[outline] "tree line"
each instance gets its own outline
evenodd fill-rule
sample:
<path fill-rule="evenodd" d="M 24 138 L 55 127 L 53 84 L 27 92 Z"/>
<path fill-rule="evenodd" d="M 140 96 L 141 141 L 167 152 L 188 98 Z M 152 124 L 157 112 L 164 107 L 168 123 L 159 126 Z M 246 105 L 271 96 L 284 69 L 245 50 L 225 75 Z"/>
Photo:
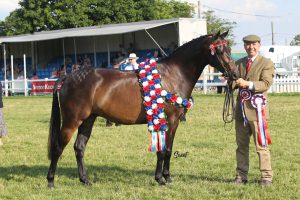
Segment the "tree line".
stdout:
<path fill-rule="evenodd" d="M 194 14 L 194 5 L 186 2 L 181 2 L 177 0 L 93 0 L 20 0 L 19 5 L 21 7 L 13 11 L 4 21 L 0 21 L 0 36 L 7 36 L 31 33 L 36 32 L 72 28 L 102 25 L 105 24 L 112 24 L 133 22 L 186 17 L 191 18 Z M 212 34 L 218 31 L 223 32 L 229 30 L 229 40 L 231 44 L 233 44 L 234 38 L 232 31 L 236 23 L 225 20 L 218 17 L 214 14 L 214 11 L 207 11 L 202 14 L 203 18 L 207 20 L 207 26 L 208 34 Z"/>

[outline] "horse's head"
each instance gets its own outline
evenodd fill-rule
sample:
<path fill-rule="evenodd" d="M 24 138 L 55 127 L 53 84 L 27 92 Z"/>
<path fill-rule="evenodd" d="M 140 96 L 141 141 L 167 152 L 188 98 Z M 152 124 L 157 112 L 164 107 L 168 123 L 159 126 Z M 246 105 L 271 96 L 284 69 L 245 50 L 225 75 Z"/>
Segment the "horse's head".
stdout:
<path fill-rule="evenodd" d="M 209 58 L 209 64 L 217 69 L 223 73 L 224 73 L 224 76 L 230 80 L 235 80 L 237 76 L 237 69 L 235 64 L 232 58 L 231 57 L 231 50 L 225 37 L 227 36 L 228 32 L 228 31 L 221 34 L 220 33 L 220 32 L 210 37 L 209 51 L 210 49 Z"/>

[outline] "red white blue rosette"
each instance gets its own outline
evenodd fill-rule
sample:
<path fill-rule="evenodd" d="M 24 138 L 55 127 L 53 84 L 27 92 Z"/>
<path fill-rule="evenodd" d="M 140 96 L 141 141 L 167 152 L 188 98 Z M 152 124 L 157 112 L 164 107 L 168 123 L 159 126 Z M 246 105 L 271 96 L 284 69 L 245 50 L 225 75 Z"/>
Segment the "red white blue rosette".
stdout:
<path fill-rule="evenodd" d="M 251 102 L 252 106 L 256 109 L 259 109 L 259 107 L 265 107 L 267 102 L 267 101 L 263 94 L 256 94 L 251 98 Z"/>
<path fill-rule="evenodd" d="M 242 98 L 245 102 L 246 101 L 251 99 L 252 95 L 251 91 L 250 91 L 246 89 L 242 89 L 240 90 L 240 94 L 241 100 Z"/>
<path fill-rule="evenodd" d="M 240 92 L 240 103 L 242 111 L 244 121 L 244 125 L 245 127 L 248 122 L 248 120 L 245 114 L 244 103 L 246 101 L 250 100 L 252 96 L 252 92 L 249 90 L 245 89 L 241 89 Z"/>
<path fill-rule="evenodd" d="M 264 95 L 262 94 L 255 94 L 251 99 L 251 103 L 254 108 L 256 109 L 257 113 L 257 118 L 258 132 L 257 136 L 258 142 L 261 146 L 266 147 L 267 145 L 272 143 L 271 141 L 269 129 L 267 124 L 267 120 L 266 120 L 264 107 L 266 106 L 267 102 L 267 101 Z"/>
<path fill-rule="evenodd" d="M 165 100 L 177 106 L 182 107 L 188 109 L 192 107 L 193 103 L 192 99 L 185 99 L 183 98 L 161 89 L 161 79 L 157 69 L 155 59 L 147 59 L 139 64 L 139 70 L 138 75 L 140 84 L 143 90 L 143 103 L 145 108 L 148 125 L 148 129 L 151 134 L 150 137 L 150 141 L 149 150 L 153 152 L 156 151 L 164 151 L 166 136 L 165 138 L 165 133 L 168 129 L 165 111 L 164 110 L 164 104 Z"/>

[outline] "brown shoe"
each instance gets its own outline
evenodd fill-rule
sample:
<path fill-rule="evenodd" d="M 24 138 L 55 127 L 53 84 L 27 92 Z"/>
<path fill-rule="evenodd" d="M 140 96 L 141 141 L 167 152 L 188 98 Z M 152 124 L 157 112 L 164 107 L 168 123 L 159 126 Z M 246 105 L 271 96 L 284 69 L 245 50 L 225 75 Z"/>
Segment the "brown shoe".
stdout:
<path fill-rule="evenodd" d="M 239 185 L 243 184 L 247 184 L 248 180 L 237 177 L 238 178 L 234 178 L 236 179 L 232 182 L 235 184 Z"/>
<path fill-rule="evenodd" d="M 272 181 L 266 180 L 262 180 L 261 182 L 261 186 L 264 187 L 268 187 L 272 185 Z"/>

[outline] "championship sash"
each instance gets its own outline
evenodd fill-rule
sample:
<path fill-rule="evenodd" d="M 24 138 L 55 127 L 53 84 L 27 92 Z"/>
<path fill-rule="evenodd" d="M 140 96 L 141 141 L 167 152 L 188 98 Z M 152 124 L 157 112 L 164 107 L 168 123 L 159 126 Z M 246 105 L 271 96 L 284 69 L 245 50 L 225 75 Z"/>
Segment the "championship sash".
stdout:
<path fill-rule="evenodd" d="M 264 107 L 266 106 L 267 101 L 264 95 L 262 94 L 256 94 L 252 96 L 251 101 L 252 106 L 256 109 L 257 118 L 258 132 L 257 137 L 259 145 L 266 147 L 267 145 L 272 143 L 271 141 L 270 134 L 266 119 L 265 115 L 265 111 Z"/>
<path fill-rule="evenodd" d="M 146 113 L 146 117 L 148 124 L 148 129 L 151 134 L 149 136 L 149 151 L 155 152 L 164 151 L 167 138 L 166 132 L 168 129 L 167 121 L 167 117 L 164 108 L 164 102 L 168 102 L 175 106 L 182 107 L 186 109 L 190 109 L 193 105 L 193 101 L 192 98 L 183 98 L 167 91 L 162 89 L 161 82 L 161 78 L 157 68 L 155 60 L 151 58 L 152 59 L 146 59 L 145 62 L 141 62 L 139 65 L 138 75 L 139 81 L 143 91 L 143 102 L 145 109 Z"/>

